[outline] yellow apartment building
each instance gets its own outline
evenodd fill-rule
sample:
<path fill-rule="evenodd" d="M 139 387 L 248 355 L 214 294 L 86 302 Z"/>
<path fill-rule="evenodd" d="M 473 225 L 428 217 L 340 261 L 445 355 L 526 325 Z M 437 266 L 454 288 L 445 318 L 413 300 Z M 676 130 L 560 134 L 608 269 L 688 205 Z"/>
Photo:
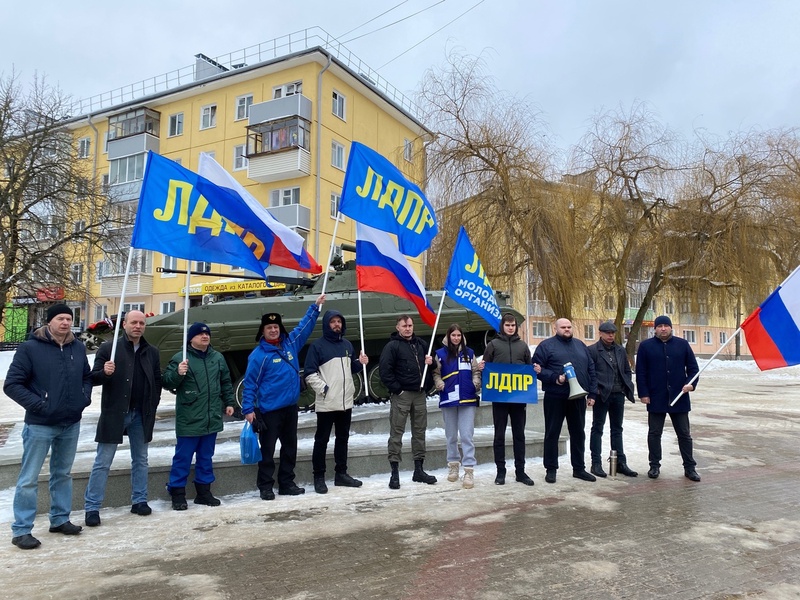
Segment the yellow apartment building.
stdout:
<path fill-rule="evenodd" d="M 193 305 L 209 299 L 282 293 L 283 285 L 236 278 L 255 274 L 224 265 L 184 260 L 145 250 L 135 250 L 122 307 L 120 302 L 130 237 L 144 170 L 146 154 L 150 149 L 196 172 L 201 151 L 209 153 L 281 222 L 304 236 L 309 251 L 322 266 L 327 265 L 350 143 L 357 140 L 384 155 L 417 184 L 423 184 L 425 142 L 431 135 L 419 119 L 417 106 L 318 27 L 212 59 L 199 53 L 191 66 L 76 103 L 74 115 L 67 123 L 92 180 L 102 182 L 120 226 L 116 245 L 109 241 L 104 248 L 86 248 L 84 260 L 72 266 L 73 292 L 64 299 L 80 313 L 76 328 L 132 308 L 159 314 L 182 309 L 185 276 L 159 270 L 189 270 L 208 274 L 192 276 L 189 291 Z M 355 227 L 351 219 L 340 218 L 335 244 L 354 243 Z M 301 274 L 270 266 L 268 276 L 297 276 Z M 421 259 L 410 261 L 421 272 Z"/>

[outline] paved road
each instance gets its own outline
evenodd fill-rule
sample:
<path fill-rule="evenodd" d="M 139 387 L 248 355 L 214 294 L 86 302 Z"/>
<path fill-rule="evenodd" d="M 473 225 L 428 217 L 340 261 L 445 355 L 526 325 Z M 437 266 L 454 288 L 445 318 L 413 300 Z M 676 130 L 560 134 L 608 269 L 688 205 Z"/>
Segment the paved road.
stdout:
<path fill-rule="evenodd" d="M 226 498 L 222 508 L 191 507 L 186 513 L 176 513 L 159 504 L 153 518 L 140 519 L 116 508 L 102 526 L 73 539 L 42 533 L 43 548 L 25 554 L 7 543 L 0 550 L 3 597 L 99 598 L 314 599 L 432 599 L 451 598 L 493 600 L 509 598 L 576 599 L 791 599 L 800 598 L 800 383 L 797 377 L 768 379 L 758 374 L 725 374 L 705 378 L 692 412 L 696 454 L 703 482 L 694 484 L 683 477 L 674 437 L 665 430 L 665 459 L 661 478 L 654 481 L 643 476 L 587 483 L 573 479 L 564 467 L 555 485 L 545 485 L 538 459 L 529 461 L 536 484 L 533 489 L 515 483 L 494 487 L 491 466 L 479 466 L 476 489 L 469 491 L 443 481 L 434 486 L 412 484 L 406 472 L 400 492 L 388 491 L 384 477 L 371 477 L 361 490 L 332 488 L 327 497 L 314 494 L 264 503 L 251 496 Z M 645 417 L 640 404 L 628 416 L 629 461 L 642 472 L 646 470 L 642 439 Z"/>

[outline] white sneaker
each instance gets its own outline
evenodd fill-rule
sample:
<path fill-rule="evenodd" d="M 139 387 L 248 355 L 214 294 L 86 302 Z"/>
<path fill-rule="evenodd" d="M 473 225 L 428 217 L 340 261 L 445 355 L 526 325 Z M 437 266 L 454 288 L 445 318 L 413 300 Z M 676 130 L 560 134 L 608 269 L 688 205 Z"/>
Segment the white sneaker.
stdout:
<path fill-rule="evenodd" d="M 472 489 L 474 486 L 474 469 L 471 467 L 465 467 L 464 471 L 463 482 L 463 488 L 468 489 Z"/>
<path fill-rule="evenodd" d="M 458 481 L 459 477 L 460 462 L 448 462 L 449 472 L 447 478 L 448 482 L 454 482 Z"/>

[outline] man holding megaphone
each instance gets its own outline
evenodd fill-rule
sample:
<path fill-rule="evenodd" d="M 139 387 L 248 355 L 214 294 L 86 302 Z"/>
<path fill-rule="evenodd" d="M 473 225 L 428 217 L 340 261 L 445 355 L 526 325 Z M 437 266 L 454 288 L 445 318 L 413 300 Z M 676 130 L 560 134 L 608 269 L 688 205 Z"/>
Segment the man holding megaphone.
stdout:
<path fill-rule="evenodd" d="M 574 477 L 591 482 L 596 481 L 595 477 L 586 471 L 584 458 L 585 446 L 585 414 L 587 405 L 592 406 L 597 396 L 598 384 L 593 361 L 585 344 L 581 341 L 573 338 L 572 323 L 567 318 L 560 318 L 555 323 L 556 335 L 543 341 L 537 348 L 533 357 L 534 368 L 542 384 L 545 431 L 543 464 L 546 470 L 545 482 L 555 484 L 558 465 L 558 440 L 566 417 L 570 440 L 570 457 Z"/>

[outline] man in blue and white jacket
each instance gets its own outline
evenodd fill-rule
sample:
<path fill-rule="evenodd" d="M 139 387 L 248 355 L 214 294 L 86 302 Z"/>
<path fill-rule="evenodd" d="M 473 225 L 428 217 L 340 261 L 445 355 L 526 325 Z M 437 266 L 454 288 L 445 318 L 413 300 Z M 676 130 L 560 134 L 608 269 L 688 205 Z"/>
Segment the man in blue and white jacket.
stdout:
<path fill-rule="evenodd" d="M 297 452 L 298 399 L 300 395 L 299 354 L 314 329 L 325 297 L 323 293 L 310 307 L 295 329 L 289 334 L 283 325 L 280 313 L 269 313 L 262 316 L 261 325 L 256 337 L 258 344 L 249 357 L 243 385 L 242 412 L 246 420 L 258 430 L 262 456 L 258 466 L 257 484 L 262 500 L 274 500 L 275 496 L 273 491 L 275 466 L 274 455 L 276 441 L 281 440 L 280 465 L 278 475 L 279 495 L 299 495 L 305 492 L 304 488 L 296 486 L 294 470 Z"/>
<path fill-rule="evenodd" d="M 331 432 L 334 427 L 336 439 L 334 449 L 335 471 L 334 486 L 360 487 L 363 483 L 347 474 L 347 458 L 349 434 L 355 390 L 353 375 L 368 363 L 368 357 L 362 352 L 356 357 L 352 343 L 345 338 L 346 322 L 342 314 L 334 310 L 328 310 L 323 316 L 323 336 L 311 344 L 305 360 L 304 374 L 308 385 L 315 391 L 315 408 L 317 424 L 312 455 L 312 461 L 315 492 L 323 494 L 328 491 L 325 481 L 326 462 L 325 457 Z"/>

